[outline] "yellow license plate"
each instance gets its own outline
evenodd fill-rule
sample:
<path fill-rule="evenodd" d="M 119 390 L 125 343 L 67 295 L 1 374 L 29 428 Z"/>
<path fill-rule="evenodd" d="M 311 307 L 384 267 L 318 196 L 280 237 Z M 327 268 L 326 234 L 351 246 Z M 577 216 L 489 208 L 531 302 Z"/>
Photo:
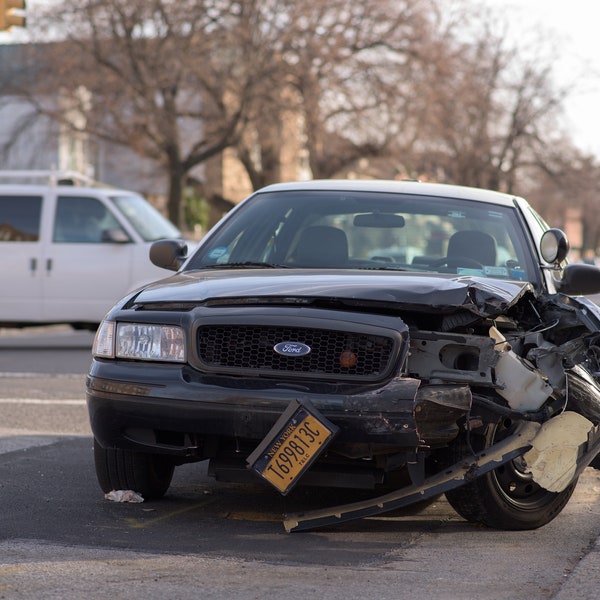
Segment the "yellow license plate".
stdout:
<path fill-rule="evenodd" d="M 249 467 L 255 471 L 284 495 L 288 493 L 314 461 L 323 451 L 337 431 L 337 427 L 313 409 L 295 402 L 281 417 L 260 445 L 248 458 Z"/>

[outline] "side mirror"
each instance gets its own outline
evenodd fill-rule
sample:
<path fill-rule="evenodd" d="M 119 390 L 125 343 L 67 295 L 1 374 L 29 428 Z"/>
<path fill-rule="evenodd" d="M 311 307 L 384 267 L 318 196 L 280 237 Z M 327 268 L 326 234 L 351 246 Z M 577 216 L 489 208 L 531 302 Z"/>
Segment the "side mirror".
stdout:
<path fill-rule="evenodd" d="M 118 243 L 123 244 L 132 242 L 129 236 L 122 228 L 110 228 L 102 231 L 101 241 L 109 243 Z"/>
<path fill-rule="evenodd" d="M 545 232 L 542 236 L 540 243 L 540 251 L 543 258 L 547 263 L 556 264 L 563 262 L 566 258 L 570 248 L 569 242 L 565 233 L 559 229 L 553 228 Z"/>
<path fill-rule="evenodd" d="M 576 263 L 567 265 L 563 270 L 561 280 L 555 280 L 556 290 L 564 294 L 573 295 L 588 295 L 600 293 L 600 268 L 592 265 Z"/>
<path fill-rule="evenodd" d="M 169 270 L 178 271 L 187 256 L 187 243 L 183 240 L 160 240 L 153 243 L 149 251 L 149 256 L 152 263 L 157 266 Z"/>

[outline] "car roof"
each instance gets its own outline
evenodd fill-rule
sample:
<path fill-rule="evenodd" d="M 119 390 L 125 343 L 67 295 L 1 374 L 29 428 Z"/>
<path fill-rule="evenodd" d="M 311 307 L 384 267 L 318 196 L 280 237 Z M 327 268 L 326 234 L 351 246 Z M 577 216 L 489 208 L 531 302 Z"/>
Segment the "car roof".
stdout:
<path fill-rule="evenodd" d="M 500 192 L 470 187 L 436 183 L 423 182 L 412 180 L 333 180 L 312 180 L 273 184 L 260 189 L 255 193 L 294 191 L 347 191 L 378 192 L 430 196 L 439 197 L 458 198 L 489 203 L 506 206 L 514 206 L 515 196 Z"/>

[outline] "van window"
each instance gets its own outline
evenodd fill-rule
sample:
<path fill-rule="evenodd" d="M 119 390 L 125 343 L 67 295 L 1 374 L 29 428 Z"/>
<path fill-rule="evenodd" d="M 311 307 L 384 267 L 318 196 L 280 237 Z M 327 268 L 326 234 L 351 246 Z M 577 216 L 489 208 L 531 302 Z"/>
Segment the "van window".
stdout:
<path fill-rule="evenodd" d="M 35 242 L 39 241 L 41 214 L 42 198 L 37 196 L 8 196 L 0 196 L 0 242 Z"/>
<path fill-rule="evenodd" d="M 68 197 L 58 197 L 57 203 L 54 227 L 53 241 L 69 243 L 100 243 L 108 240 L 105 235 L 106 230 L 113 229 L 122 229 L 116 218 L 103 203 L 96 199 L 85 197 Z"/>
<path fill-rule="evenodd" d="M 119 211 L 123 214 L 136 230 L 144 241 L 154 241 L 166 238 L 182 238 L 181 232 L 156 209 L 143 198 L 136 195 L 121 195 L 119 196 L 112 196 L 111 199 Z"/>

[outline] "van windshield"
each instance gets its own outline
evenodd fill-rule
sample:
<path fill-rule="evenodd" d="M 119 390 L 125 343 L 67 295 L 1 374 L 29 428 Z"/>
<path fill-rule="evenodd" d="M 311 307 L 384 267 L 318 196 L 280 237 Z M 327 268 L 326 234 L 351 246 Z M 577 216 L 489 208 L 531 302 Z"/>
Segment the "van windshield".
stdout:
<path fill-rule="evenodd" d="M 181 232 L 157 210 L 144 199 L 140 196 L 134 195 L 118 195 L 110 197 L 112 201 L 122 215 L 126 218 L 145 241 L 153 241 L 168 238 L 182 238 Z"/>

